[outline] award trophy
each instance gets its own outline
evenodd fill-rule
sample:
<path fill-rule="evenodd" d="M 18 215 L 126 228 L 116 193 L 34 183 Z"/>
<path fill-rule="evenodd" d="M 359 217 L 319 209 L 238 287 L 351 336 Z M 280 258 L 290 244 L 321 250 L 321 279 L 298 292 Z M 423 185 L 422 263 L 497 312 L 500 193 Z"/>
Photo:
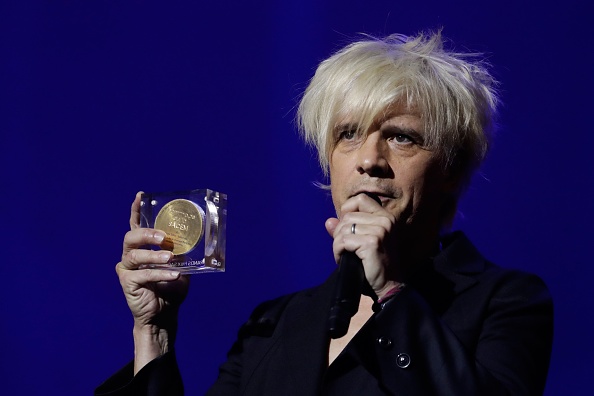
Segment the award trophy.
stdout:
<path fill-rule="evenodd" d="M 226 208 L 227 198 L 225 194 L 206 189 L 195 190 L 166 193 L 143 193 L 141 198 L 140 217 L 140 227 L 160 229 L 167 234 L 160 247 L 152 248 L 172 251 L 174 255 L 169 264 L 150 264 L 139 267 L 175 270 L 187 274 L 210 272 L 225 272 L 225 250 Z"/>

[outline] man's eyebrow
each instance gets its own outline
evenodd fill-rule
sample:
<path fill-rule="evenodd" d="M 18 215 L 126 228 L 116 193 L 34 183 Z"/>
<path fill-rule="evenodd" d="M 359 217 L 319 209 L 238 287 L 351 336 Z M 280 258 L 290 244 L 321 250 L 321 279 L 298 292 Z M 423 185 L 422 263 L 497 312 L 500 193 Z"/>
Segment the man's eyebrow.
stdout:
<path fill-rule="evenodd" d="M 413 134 L 420 134 L 415 128 L 403 127 L 396 125 L 388 125 L 384 128 L 387 129 L 401 131 L 402 133 Z"/>
<path fill-rule="evenodd" d="M 400 133 L 413 135 L 417 135 L 422 136 L 423 134 L 416 129 L 414 128 L 407 127 L 403 127 L 396 125 L 386 125 L 383 129 L 391 131 L 396 131 Z"/>
<path fill-rule="evenodd" d="M 335 131 L 339 131 L 354 130 L 359 129 L 359 125 L 356 123 L 347 122 L 343 123 L 340 123 L 336 125 L 334 129 Z"/>

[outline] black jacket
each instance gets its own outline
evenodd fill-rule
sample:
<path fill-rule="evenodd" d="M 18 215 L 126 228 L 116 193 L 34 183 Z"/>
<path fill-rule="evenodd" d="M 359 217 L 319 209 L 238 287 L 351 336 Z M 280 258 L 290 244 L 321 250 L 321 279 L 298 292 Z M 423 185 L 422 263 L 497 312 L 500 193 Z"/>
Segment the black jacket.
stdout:
<path fill-rule="evenodd" d="M 486 261 L 462 233 L 455 233 L 445 242 L 442 252 L 421 268 L 405 289 L 370 319 L 333 363 L 327 368 L 328 341 L 326 324 L 335 276 L 320 286 L 264 303 L 257 308 L 239 333 L 238 339 L 228 354 L 228 361 L 221 366 L 219 378 L 207 395 L 301 396 L 322 394 L 327 395 L 538 395 L 543 393 L 551 350 L 553 318 L 551 300 L 546 287 L 538 277 L 517 271 L 503 269 Z M 134 394 L 171 395 L 181 394 L 182 387 L 174 355 L 170 353 L 150 363 L 132 380 L 130 367 L 125 368 L 97 389 L 97 395 L 130 395 Z"/>

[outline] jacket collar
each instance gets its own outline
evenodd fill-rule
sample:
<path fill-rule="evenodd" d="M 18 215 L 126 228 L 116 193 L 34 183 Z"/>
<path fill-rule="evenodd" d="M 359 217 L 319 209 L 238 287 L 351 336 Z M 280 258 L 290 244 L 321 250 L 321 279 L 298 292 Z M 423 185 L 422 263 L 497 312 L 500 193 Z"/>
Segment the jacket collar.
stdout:
<path fill-rule="evenodd" d="M 476 274 L 484 271 L 485 267 L 485 259 L 465 235 L 462 231 L 457 231 L 442 237 L 442 251 L 434 259 L 434 263 L 436 270 L 440 270 L 444 272 L 450 272 L 464 274 Z"/>
<path fill-rule="evenodd" d="M 480 253 L 469 240 L 460 230 L 446 236 L 442 240 L 442 250 L 433 260 L 433 267 L 436 272 L 448 280 L 453 283 L 453 291 L 455 295 L 459 294 L 478 283 L 476 275 L 483 272 L 486 266 L 486 261 Z"/>

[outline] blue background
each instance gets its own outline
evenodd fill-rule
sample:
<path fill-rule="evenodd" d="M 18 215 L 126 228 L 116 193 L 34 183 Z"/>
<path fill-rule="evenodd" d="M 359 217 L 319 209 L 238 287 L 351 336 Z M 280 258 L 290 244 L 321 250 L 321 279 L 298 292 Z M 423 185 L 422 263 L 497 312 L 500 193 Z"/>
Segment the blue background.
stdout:
<path fill-rule="evenodd" d="M 501 127 L 490 156 L 462 202 L 456 227 L 464 229 L 486 256 L 501 265 L 537 273 L 548 283 L 556 305 L 555 341 L 546 395 L 584 395 L 592 393 L 591 376 L 594 371 L 593 269 L 591 257 L 594 191 L 592 110 L 594 104 L 593 15 L 586 1 L 538 2 L 516 1 L 311 1 L 81 1 L 3 1 L 0 6 L 0 133 L 2 276 L 0 291 L 0 380 L 3 394 L 86 394 L 132 357 L 132 322 L 114 271 L 128 224 L 129 207 L 135 192 L 211 188 L 229 195 L 227 273 L 193 276 L 190 293 L 183 307 L 177 349 L 188 394 L 202 394 L 213 381 L 238 328 L 259 301 L 319 283 L 334 269 L 330 239 L 322 224 L 334 213 L 328 195 L 311 184 L 321 178 L 313 152 L 302 144 L 294 128 L 294 107 L 318 62 L 362 32 L 380 35 L 396 32 L 408 34 L 441 27 L 458 49 L 486 52 L 502 85 Z"/>

